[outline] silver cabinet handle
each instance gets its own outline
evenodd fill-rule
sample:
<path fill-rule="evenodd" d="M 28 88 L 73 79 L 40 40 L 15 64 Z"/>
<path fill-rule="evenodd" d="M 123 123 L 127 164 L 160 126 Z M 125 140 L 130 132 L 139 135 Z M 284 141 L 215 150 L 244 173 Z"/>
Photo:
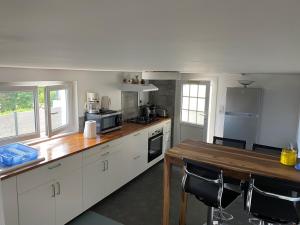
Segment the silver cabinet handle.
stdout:
<path fill-rule="evenodd" d="M 56 182 L 57 188 L 57 190 L 56 195 L 60 195 L 61 193 L 60 183 L 58 182 Z"/>
<path fill-rule="evenodd" d="M 138 136 L 142 133 L 136 133 L 138 134 L 134 134 L 134 136 Z"/>
<path fill-rule="evenodd" d="M 110 147 L 109 143 L 108 145 L 102 147 L 101 149 L 105 149 Z"/>
<path fill-rule="evenodd" d="M 102 171 L 104 172 L 106 169 L 106 161 L 102 161 L 103 165 Z"/>
<path fill-rule="evenodd" d="M 106 160 L 106 170 L 108 170 L 108 160 Z"/>
<path fill-rule="evenodd" d="M 52 193 L 51 197 L 54 198 L 55 196 L 55 185 L 53 184 L 51 184 Z"/>
<path fill-rule="evenodd" d="M 141 156 L 139 155 L 137 156 L 135 156 L 134 159 L 135 160 L 139 159 Z"/>
<path fill-rule="evenodd" d="M 101 154 L 101 156 L 106 156 L 110 153 L 108 152 L 104 152 L 106 153 Z"/>
<path fill-rule="evenodd" d="M 61 166 L 63 164 L 59 163 L 58 164 L 48 167 L 49 170 L 51 170 Z"/>

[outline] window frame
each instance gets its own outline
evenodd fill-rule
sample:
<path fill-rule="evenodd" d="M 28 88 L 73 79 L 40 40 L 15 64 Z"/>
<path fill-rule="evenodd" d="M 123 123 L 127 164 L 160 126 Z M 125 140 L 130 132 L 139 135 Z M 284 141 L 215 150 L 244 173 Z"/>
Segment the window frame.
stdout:
<path fill-rule="evenodd" d="M 203 128 L 207 126 L 208 121 L 209 105 L 210 85 L 211 84 L 210 81 L 206 81 L 202 80 L 198 81 L 192 80 L 194 81 L 182 81 L 181 86 L 181 97 L 180 102 L 181 100 L 180 107 L 180 123 L 196 127 L 200 127 Z M 189 91 L 189 96 L 184 96 L 183 93 L 183 86 L 186 85 L 193 85 L 191 84 L 200 85 L 205 85 L 206 87 L 206 91 L 205 98 L 201 97 L 198 97 L 198 93 L 197 92 L 197 97 L 191 97 L 190 94 L 190 88 Z M 192 123 L 187 121 L 183 121 L 182 118 L 182 110 L 186 110 L 188 113 L 189 115 L 189 111 L 197 112 L 196 113 L 196 122 L 197 120 L 197 114 L 198 112 L 202 114 L 203 112 L 204 119 L 204 123 L 202 124 Z M 184 109 L 183 106 L 183 97 L 187 97 L 189 100 L 190 102 L 190 98 L 196 98 L 197 100 L 196 110 L 190 110 L 188 105 L 188 109 Z M 198 99 L 205 99 L 205 105 L 204 112 L 202 111 L 198 111 Z M 196 91 L 199 92 L 199 90 Z"/>
<path fill-rule="evenodd" d="M 16 142 L 21 142 L 26 144 L 30 144 L 39 143 L 48 140 L 78 132 L 79 127 L 78 120 L 78 116 L 77 85 L 77 81 L 25 81 L 21 82 L 0 82 L 0 91 L 22 91 L 34 90 L 34 96 L 35 128 L 36 128 L 34 133 L 16 136 L 0 138 L 0 145 L 3 145 Z M 49 124 L 47 110 L 49 106 L 48 101 L 46 98 L 47 89 L 52 90 L 56 88 L 59 87 L 67 90 L 67 124 L 54 130 L 49 132 L 48 125 Z M 45 130 L 46 136 L 42 135 L 41 131 L 40 114 L 39 90 L 40 86 L 44 88 L 45 105 Z"/>
<path fill-rule="evenodd" d="M 29 91 L 33 93 L 34 112 L 35 126 L 35 132 L 30 133 L 26 134 L 12 136 L 1 138 L 0 139 L 0 144 L 6 144 L 14 142 L 19 142 L 29 140 L 29 139 L 40 138 L 40 133 L 39 112 L 38 91 L 38 86 L 29 86 L 15 85 L 11 83 L 4 83 L 0 84 L 0 92 L 20 92 L 25 91 L 23 92 Z"/>
<path fill-rule="evenodd" d="M 69 84 L 63 84 L 59 85 L 47 86 L 45 88 L 45 102 L 47 102 L 46 106 L 45 107 L 46 130 L 46 135 L 49 137 L 56 135 L 65 131 L 68 131 L 70 127 L 70 103 L 72 100 L 71 98 L 72 94 L 72 90 Z M 67 113 L 67 123 L 64 125 L 54 129 L 52 129 L 51 109 L 50 96 L 50 92 L 57 90 L 66 90 L 66 103 L 67 109 L 66 115 Z"/>

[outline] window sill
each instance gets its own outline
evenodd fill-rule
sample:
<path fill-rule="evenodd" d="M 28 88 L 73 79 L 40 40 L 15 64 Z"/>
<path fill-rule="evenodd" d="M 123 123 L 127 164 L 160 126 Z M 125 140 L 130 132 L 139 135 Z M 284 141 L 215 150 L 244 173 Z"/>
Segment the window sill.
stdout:
<path fill-rule="evenodd" d="M 21 142 L 22 143 L 30 146 L 33 145 L 41 143 L 52 140 L 67 136 L 73 134 L 78 133 L 78 131 L 71 131 L 73 132 L 68 132 L 55 135 L 51 137 L 45 137 L 39 138 L 28 140 Z"/>

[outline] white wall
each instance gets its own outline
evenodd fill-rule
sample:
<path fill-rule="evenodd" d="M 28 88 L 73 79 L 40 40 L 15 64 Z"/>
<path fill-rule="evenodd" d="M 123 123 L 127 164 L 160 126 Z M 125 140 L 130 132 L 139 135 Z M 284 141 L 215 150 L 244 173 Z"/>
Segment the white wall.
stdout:
<path fill-rule="evenodd" d="M 284 75 L 258 74 L 256 75 L 248 75 L 244 76 L 236 75 L 229 75 L 219 76 L 219 81 L 216 117 L 216 125 L 215 130 L 217 136 L 223 136 L 224 120 L 224 110 L 226 99 L 226 88 L 240 86 L 237 81 L 240 79 L 248 79 L 256 81 L 251 87 L 260 87 L 264 89 L 261 122 L 259 132 L 259 138 L 258 142 L 262 144 L 281 147 L 286 145 L 290 142 L 297 143 L 297 134 L 299 118 L 300 90 L 300 75 Z"/>
<path fill-rule="evenodd" d="M 84 112 L 84 106 L 86 98 L 86 92 L 97 92 L 101 96 L 109 96 L 111 99 L 111 108 L 117 110 L 121 109 L 121 92 L 119 89 L 120 83 L 123 77 L 123 72 L 108 72 L 69 70 L 42 69 L 35 69 L 13 68 L 0 68 L 0 82 L 10 82 L 33 81 L 77 81 L 78 99 L 78 112 L 79 116 L 82 116 Z"/>

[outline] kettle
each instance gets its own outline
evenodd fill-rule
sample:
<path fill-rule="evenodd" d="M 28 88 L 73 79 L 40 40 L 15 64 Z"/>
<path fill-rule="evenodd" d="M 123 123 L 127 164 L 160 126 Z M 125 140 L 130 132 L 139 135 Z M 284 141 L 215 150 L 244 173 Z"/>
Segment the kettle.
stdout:
<path fill-rule="evenodd" d="M 110 98 L 107 96 L 103 96 L 101 99 L 101 109 L 108 110 L 110 108 L 111 102 Z"/>

